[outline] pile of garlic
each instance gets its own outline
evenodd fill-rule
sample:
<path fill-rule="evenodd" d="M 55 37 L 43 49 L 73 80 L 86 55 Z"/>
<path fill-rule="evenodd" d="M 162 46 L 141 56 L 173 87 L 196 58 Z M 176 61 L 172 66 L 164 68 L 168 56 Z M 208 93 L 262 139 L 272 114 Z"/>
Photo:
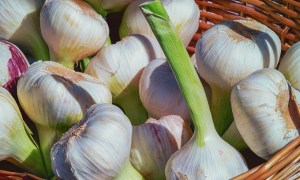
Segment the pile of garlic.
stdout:
<path fill-rule="evenodd" d="M 248 166 L 239 151 L 248 148 L 261 157 L 267 159 L 299 135 L 300 129 L 299 113 L 300 107 L 299 63 L 300 43 L 295 44 L 285 55 L 277 70 L 281 49 L 280 41 L 277 35 L 265 25 L 253 20 L 224 21 L 207 30 L 197 42 L 195 54 L 191 60 L 185 49 L 198 29 L 200 10 L 194 0 L 123 0 L 25 0 L 1 0 L 0 5 L 0 83 L 0 160 L 0 169 L 8 163 L 12 163 L 37 176 L 48 179 L 54 178 L 67 179 L 171 179 L 229 179 L 248 170 Z M 109 24 L 106 20 L 115 13 L 122 14 L 119 26 Z M 112 43 L 109 35 L 113 32 L 119 32 L 118 41 Z M 26 124 L 29 117 L 31 125 Z"/>

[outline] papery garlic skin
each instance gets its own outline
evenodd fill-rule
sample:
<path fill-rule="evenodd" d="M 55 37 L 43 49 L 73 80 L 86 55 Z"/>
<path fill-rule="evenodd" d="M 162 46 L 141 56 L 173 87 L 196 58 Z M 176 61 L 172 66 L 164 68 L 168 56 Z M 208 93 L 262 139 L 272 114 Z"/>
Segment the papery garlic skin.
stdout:
<path fill-rule="evenodd" d="M 108 25 L 105 21 L 90 5 L 83 1 L 73 0 L 47 0 L 43 6 L 40 16 L 41 31 L 44 38 L 49 47 L 50 53 L 50 58 L 52 61 L 56 61 L 70 68 L 74 68 L 74 63 L 88 56 L 96 54 L 105 43 L 109 33 Z"/>
<path fill-rule="evenodd" d="M 29 66 L 29 64 L 25 56 L 19 48 L 15 45 L 7 41 L 1 40 L 0 41 L 0 57 L 1 61 L 0 72 L 0 86 L 1 86 L 8 90 L 11 94 L 16 95 L 16 93 L 17 83 L 19 78 L 25 71 Z"/>
<path fill-rule="evenodd" d="M 35 57 L 35 60 L 46 60 L 49 58 L 48 49 L 42 37 L 39 24 L 39 14 L 42 3 L 40 0 L 0 0 L 0 39 L 7 40 L 15 44 L 23 50 L 28 51 Z"/>
<path fill-rule="evenodd" d="M 156 118 L 160 118 L 164 116 L 171 115 L 177 115 L 184 119 L 184 120 L 189 121 L 190 119 L 190 115 L 189 110 L 182 95 L 172 71 L 171 67 L 165 59 L 154 59 L 144 69 L 139 82 L 139 92 L 141 101 L 147 111 L 151 117 Z"/>
<path fill-rule="evenodd" d="M 154 39 L 147 36 L 141 35 L 135 34 L 137 35 L 131 35 L 124 38 L 120 41 L 115 44 L 110 45 L 103 48 L 98 52 L 96 56 L 92 58 L 85 72 L 86 73 L 98 78 L 102 82 L 106 84 L 112 92 L 113 98 L 117 98 L 129 85 L 134 87 L 138 87 L 140 76 L 143 69 L 153 59 L 165 56 L 164 55 L 158 43 Z"/>
<path fill-rule="evenodd" d="M 284 55 L 279 66 L 279 69 L 278 69 L 286 78 L 291 84 L 292 86 L 298 90 L 300 90 L 300 80 L 299 82 L 300 72 L 299 70 L 300 66 L 300 42 L 297 42 L 299 43 L 295 43 L 292 47 L 290 47 Z"/>
<path fill-rule="evenodd" d="M 137 114 L 141 111 L 147 113 L 143 108 L 143 106 L 139 99 L 139 89 L 138 91 L 140 77 L 144 67 L 153 59 L 164 57 L 161 49 L 157 41 L 152 38 L 142 35 L 130 35 L 130 36 L 123 38 L 120 42 L 104 47 L 92 58 L 85 71 L 88 74 L 97 78 L 110 89 L 113 97 L 113 101 L 124 109 L 125 113 L 134 124 L 139 124 L 139 121 L 146 121 L 147 117 Z"/>
<path fill-rule="evenodd" d="M 20 79 L 18 85 L 18 95 L 20 102 L 26 113 L 37 124 L 54 128 L 57 128 L 61 126 L 69 126 L 78 121 L 82 118 L 86 111 L 92 104 L 99 103 L 111 103 L 112 99 L 111 94 L 107 87 L 96 79 L 88 75 L 70 70 L 57 63 L 48 61 L 49 62 L 37 62 L 31 65 L 30 67 Z"/>
<path fill-rule="evenodd" d="M 235 84 L 253 72 L 266 67 L 275 68 L 279 61 L 281 49 L 281 45 L 279 37 L 270 29 L 266 26 L 254 20 L 235 20 L 233 21 L 225 21 L 214 26 L 206 32 L 198 41 L 196 47 L 196 56 L 197 66 L 200 74 L 208 83 L 225 90 L 230 91 Z"/>
<path fill-rule="evenodd" d="M 233 120 L 230 102 L 230 96 L 231 90 L 235 84 L 253 72 L 263 68 L 274 68 L 278 65 L 281 49 L 281 45 L 279 37 L 270 29 L 266 26 L 254 20 L 235 20 L 233 21 L 225 21 L 214 26 L 203 34 L 196 44 L 196 57 L 198 72 L 203 79 L 209 84 L 212 90 L 211 110 L 216 129 L 220 135 L 223 135 L 227 129 L 231 124 Z"/>
<path fill-rule="evenodd" d="M 258 70 L 239 82 L 232 90 L 231 101 L 233 113 L 238 130 L 249 147 L 254 153 L 263 158 L 268 159 L 275 153 L 296 137 L 299 136 L 300 130 L 299 114 L 298 113 L 300 105 L 300 93 L 288 84 L 288 83 L 284 76 L 278 71 L 274 69 L 266 69 Z"/>
<path fill-rule="evenodd" d="M 162 117 L 158 120 L 152 118 L 148 119 L 146 123 L 138 126 L 133 127 L 132 143 L 131 147 L 130 160 L 133 166 L 147 179 L 153 179 L 153 180 L 165 178 L 164 171 L 167 162 L 173 153 L 179 149 L 190 139 L 192 135 L 192 131 L 190 128 L 188 123 L 183 120 L 180 116 L 172 115 Z"/>
<path fill-rule="evenodd" d="M 90 107 L 86 115 L 79 123 L 75 125 L 66 133 L 63 136 L 52 148 L 51 152 L 52 168 L 57 177 L 65 179 L 109 179 L 116 177 L 126 163 L 129 157 L 132 131 L 132 127 L 129 120 L 119 108 L 110 104 L 97 104 Z"/>
<path fill-rule="evenodd" d="M 79 121 L 84 115 L 90 106 L 96 103 L 111 103 L 112 99 L 111 94 L 108 88 L 96 79 L 86 74 L 77 72 L 66 68 L 55 62 L 48 61 L 46 62 L 37 62 L 31 65 L 27 71 L 22 75 L 18 83 L 18 97 L 22 107 L 30 119 L 36 124 L 39 135 L 41 147 L 44 156 L 50 156 L 50 149 L 53 143 L 66 131 L 75 123 Z M 45 159 L 50 161 L 50 157 Z"/>
<path fill-rule="evenodd" d="M 172 155 L 167 164 L 165 172 L 166 174 L 166 179 L 170 180 L 185 179 L 229 179 L 242 173 L 248 170 L 248 169 L 244 160 L 240 153 L 224 141 L 219 137 L 214 135 L 210 135 L 205 138 L 205 145 L 201 147 L 198 146 L 195 133 L 194 134 L 191 140 L 184 146 Z"/>
<path fill-rule="evenodd" d="M 84 0 L 87 2 L 92 5 L 97 12 L 103 15 L 106 15 L 107 13 L 118 12 L 123 10 L 127 5 L 133 1 L 134 0 Z"/>
<path fill-rule="evenodd" d="M 186 47 L 187 46 L 198 29 L 200 13 L 198 6 L 194 0 L 163 0 L 161 1 L 170 17 L 170 18 L 178 32 Z M 129 4 L 126 9 L 124 13 L 119 32 L 120 33 L 120 37 L 124 37 L 130 34 L 143 34 L 155 37 L 151 29 L 139 8 L 139 5 L 146 2 L 150 2 L 150 0 L 135 0 Z"/>
<path fill-rule="evenodd" d="M 6 89 L 0 87 L 0 141 L 0 161 L 4 160 L 6 159 L 27 170 L 27 171 L 43 177 L 47 176 L 42 158 L 38 148 L 31 136 L 32 133 L 23 120 L 22 116 L 17 104 L 14 99 Z"/>

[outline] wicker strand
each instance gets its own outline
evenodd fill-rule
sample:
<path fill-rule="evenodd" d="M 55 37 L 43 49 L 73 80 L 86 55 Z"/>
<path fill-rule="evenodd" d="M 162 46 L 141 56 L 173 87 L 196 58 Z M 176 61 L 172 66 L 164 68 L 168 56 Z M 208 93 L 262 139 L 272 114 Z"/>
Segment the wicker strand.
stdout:
<path fill-rule="evenodd" d="M 300 156 L 299 156 L 289 164 L 283 169 L 276 174 L 274 175 L 272 179 L 276 180 L 282 178 L 284 175 L 288 175 L 290 169 L 293 168 L 295 165 L 299 165 L 297 164 L 300 160 Z"/>
<path fill-rule="evenodd" d="M 17 180 L 21 179 L 20 180 L 24 179 L 29 180 L 43 180 L 43 179 L 33 175 L 26 173 L 22 173 L 12 172 L 8 171 L 0 170 L 0 180 L 11 180 L 9 179 L 13 180 Z"/>
<path fill-rule="evenodd" d="M 246 172 L 236 177 L 232 178 L 232 180 L 238 180 L 245 179 L 250 180 L 265 179 L 273 175 L 278 171 L 283 168 L 288 164 L 296 159 L 300 156 L 300 136 L 299 136 L 288 144 L 282 149 L 278 152 L 267 162 L 260 166 Z M 298 172 L 299 169 L 294 170 Z"/>

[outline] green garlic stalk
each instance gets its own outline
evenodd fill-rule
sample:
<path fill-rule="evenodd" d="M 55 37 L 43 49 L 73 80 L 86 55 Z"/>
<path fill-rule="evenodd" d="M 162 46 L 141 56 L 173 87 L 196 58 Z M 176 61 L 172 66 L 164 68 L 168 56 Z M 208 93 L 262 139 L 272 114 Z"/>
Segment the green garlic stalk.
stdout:
<path fill-rule="evenodd" d="M 220 137 L 215 130 L 213 122 L 205 92 L 183 43 L 178 35 L 165 10 L 160 1 L 154 1 L 140 5 L 141 9 L 150 25 L 162 48 L 169 62 L 177 80 L 180 88 L 185 98 L 190 111 L 191 117 L 195 126 L 195 130 L 191 140 L 179 150 L 173 154 L 168 163 L 165 171 L 167 179 L 202 179 L 206 178 L 211 179 L 228 179 L 241 173 L 247 170 L 247 167 L 242 157 L 237 151 L 224 141 Z"/>
<path fill-rule="evenodd" d="M 100 14 L 104 17 L 107 16 L 108 13 L 118 12 L 124 10 L 124 8 L 126 8 L 128 4 L 132 2 L 132 0 L 84 0 L 87 2 Z"/>

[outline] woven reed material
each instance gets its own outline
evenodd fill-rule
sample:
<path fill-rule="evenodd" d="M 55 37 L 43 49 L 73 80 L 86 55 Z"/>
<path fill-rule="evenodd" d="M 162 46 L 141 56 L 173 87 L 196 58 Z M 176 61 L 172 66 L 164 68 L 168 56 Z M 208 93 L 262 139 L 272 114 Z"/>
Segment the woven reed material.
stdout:
<path fill-rule="evenodd" d="M 199 26 L 198 30 L 188 48 L 189 53 L 192 54 L 195 52 L 195 45 L 197 41 L 203 33 L 215 24 L 219 23 L 226 20 L 235 20 L 240 19 L 251 18 L 256 20 L 267 26 L 275 32 L 280 37 L 282 45 L 282 51 L 284 52 L 291 46 L 300 40 L 300 0 L 195 0 L 199 7 L 201 11 L 200 16 Z"/>
<path fill-rule="evenodd" d="M 0 180 L 45 180 L 43 179 L 38 177 L 27 173 L 22 173 L 12 172 L 8 171 L 0 170 Z"/>
<path fill-rule="evenodd" d="M 277 153 L 267 162 L 242 174 L 234 178 L 231 179 L 233 180 L 256 180 L 260 179 L 263 180 L 268 178 L 276 180 L 279 179 L 300 179 L 300 135 L 299 137 L 295 139 L 292 141 Z"/>

